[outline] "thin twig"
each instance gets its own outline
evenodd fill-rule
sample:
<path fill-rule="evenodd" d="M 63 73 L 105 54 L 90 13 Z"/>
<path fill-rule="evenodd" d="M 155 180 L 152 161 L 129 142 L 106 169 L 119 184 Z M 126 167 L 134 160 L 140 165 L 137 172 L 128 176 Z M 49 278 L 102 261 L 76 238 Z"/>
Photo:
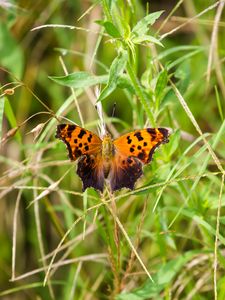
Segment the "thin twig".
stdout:
<path fill-rule="evenodd" d="M 12 273 L 11 280 L 14 280 L 15 276 L 16 257 L 16 248 L 17 230 L 17 222 L 19 209 L 20 199 L 21 201 L 22 190 L 19 190 L 18 195 L 16 201 L 15 209 L 14 213 L 13 222 L 13 231 L 12 248 Z"/>
<path fill-rule="evenodd" d="M 134 246 L 131 241 L 127 233 L 122 224 L 118 218 L 114 213 L 111 208 L 106 201 L 102 198 L 101 199 L 102 201 L 106 206 L 117 223 L 119 227 L 122 232 L 128 243 L 138 260 L 140 264 L 151 281 L 154 282 L 154 281 L 148 270 L 142 260 Z"/>
<path fill-rule="evenodd" d="M 170 79 L 170 83 L 179 101 L 192 123 L 196 130 L 200 135 L 209 152 L 211 155 L 211 156 L 221 173 L 225 173 L 225 172 L 219 160 L 211 146 L 206 139 L 202 132 L 202 131 L 199 126 L 183 97 L 177 88 Z"/>
<path fill-rule="evenodd" d="M 166 37 L 172 34 L 188 24 L 189 23 L 193 21 L 195 19 L 196 19 L 204 14 L 218 6 L 221 1 L 218 1 L 212 5 L 208 7 L 204 10 L 192 18 L 188 19 L 187 21 L 168 32 L 162 35 L 159 40 L 161 41 L 162 40 Z"/>

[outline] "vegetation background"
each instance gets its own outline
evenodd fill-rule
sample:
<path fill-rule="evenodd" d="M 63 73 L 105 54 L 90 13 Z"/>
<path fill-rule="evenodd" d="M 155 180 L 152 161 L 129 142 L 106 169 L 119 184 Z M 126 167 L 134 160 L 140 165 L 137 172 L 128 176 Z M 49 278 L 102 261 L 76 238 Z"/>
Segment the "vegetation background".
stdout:
<path fill-rule="evenodd" d="M 58 1 L 5 1 L 0 1 L 0 77 L 1 87 L 0 110 L 0 246 L 0 296 L 4 299 L 115 299 L 119 300 L 162 299 L 220 299 L 225 300 L 225 241 L 224 192 L 225 124 L 224 120 L 225 88 L 224 66 L 225 42 L 224 1 L 162 0 L 142 1 L 138 0 Z M 134 191 L 122 190 L 111 196 L 107 190 L 101 198 L 93 188 L 81 193 L 81 183 L 74 171 L 75 167 L 67 158 L 65 146 L 54 137 L 57 122 L 73 122 L 97 132 L 98 117 L 94 105 L 96 101 L 95 87 L 100 85 L 101 91 L 99 98 L 102 103 L 108 129 L 114 137 L 137 128 L 161 126 L 170 128 L 171 134 L 169 143 L 163 146 L 155 153 L 153 162 L 144 168 L 144 175 L 138 182 Z M 116 105 L 115 114 L 112 118 L 114 101 Z"/>

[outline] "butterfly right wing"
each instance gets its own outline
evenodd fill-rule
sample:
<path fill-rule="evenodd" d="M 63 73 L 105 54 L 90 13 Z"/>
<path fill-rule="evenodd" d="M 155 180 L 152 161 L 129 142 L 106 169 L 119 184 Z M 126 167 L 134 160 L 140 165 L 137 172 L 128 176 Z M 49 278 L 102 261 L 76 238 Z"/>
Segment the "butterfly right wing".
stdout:
<path fill-rule="evenodd" d="M 118 138 L 113 142 L 115 150 L 114 158 L 112 162 L 112 167 L 109 175 L 111 190 L 113 192 L 120 189 L 124 187 L 128 188 L 132 190 L 138 178 L 142 176 L 142 164 L 146 164 L 150 162 L 153 154 L 155 150 L 160 144 L 168 142 L 168 136 L 169 134 L 167 128 L 145 128 L 147 129 L 136 130 L 122 136 Z"/>
<path fill-rule="evenodd" d="M 111 172 L 110 170 L 109 178 L 111 190 L 113 192 L 122 188 L 127 188 L 133 190 L 134 188 L 135 183 L 139 177 L 141 177 L 143 173 L 142 170 L 142 162 L 138 159 L 135 157 L 128 156 L 130 157 L 128 157 L 122 154 L 118 153 L 116 153 L 112 162 Z"/>

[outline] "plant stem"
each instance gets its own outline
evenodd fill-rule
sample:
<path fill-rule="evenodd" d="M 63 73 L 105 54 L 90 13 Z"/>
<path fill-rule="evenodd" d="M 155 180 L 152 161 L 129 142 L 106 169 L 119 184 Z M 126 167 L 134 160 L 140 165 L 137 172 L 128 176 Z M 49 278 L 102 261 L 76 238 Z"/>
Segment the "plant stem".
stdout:
<path fill-rule="evenodd" d="M 152 126 L 154 127 L 156 126 L 153 114 L 151 110 L 149 105 L 149 101 L 146 97 L 142 90 L 139 82 L 136 76 L 133 71 L 131 66 L 129 62 L 127 64 L 127 71 L 128 73 L 135 90 L 138 97 L 139 97 L 140 101 L 143 106 L 150 121 Z"/>

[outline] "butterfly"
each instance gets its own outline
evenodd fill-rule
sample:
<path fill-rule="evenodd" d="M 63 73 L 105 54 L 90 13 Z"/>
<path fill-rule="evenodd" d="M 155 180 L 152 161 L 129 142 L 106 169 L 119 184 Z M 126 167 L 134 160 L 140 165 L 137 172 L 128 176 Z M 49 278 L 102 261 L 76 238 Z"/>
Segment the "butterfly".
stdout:
<path fill-rule="evenodd" d="M 124 188 L 134 189 L 135 182 L 143 173 L 142 169 L 143 165 L 148 164 L 151 160 L 155 149 L 161 144 L 169 142 L 168 138 L 169 134 L 168 130 L 165 128 L 149 128 L 133 131 L 113 140 L 109 134 L 106 134 L 102 139 L 94 133 L 76 125 L 68 124 L 59 124 L 57 127 L 56 136 L 66 144 L 70 158 L 73 162 L 78 159 L 77 173 L 83 183 L 83 192 L 87 187 L 92 187 L 101 192 L 103 192 L 105 179 L 109 179 L 110 188 L 112 192 Z"/>

